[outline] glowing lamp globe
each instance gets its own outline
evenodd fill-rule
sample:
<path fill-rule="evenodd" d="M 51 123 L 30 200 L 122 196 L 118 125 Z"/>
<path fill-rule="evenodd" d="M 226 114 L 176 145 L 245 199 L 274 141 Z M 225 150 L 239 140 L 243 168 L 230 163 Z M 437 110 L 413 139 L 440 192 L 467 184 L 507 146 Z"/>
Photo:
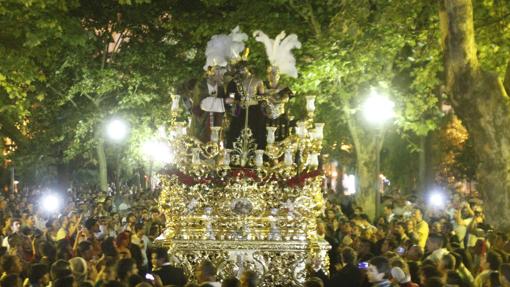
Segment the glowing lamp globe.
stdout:
<path fill-rule="evenodd" d="M 44 196 L 43 196 L 41 200 L 41 205 L 44 211 L 51 213 L 58 211 L 61 205 L 61 199 L 57 196 L 53 194 L 48 194 Z"/>
<path fill-rule="evenodd" d="M 169 145 L 162 141 L 158 140 L 150 140 L 145 142 L 142 146 L 142 151 L 144 155 L 148 157 L 153 161 L 164 164 L 172 163 L 174 157 L 173 153 Z"/>
<path fill-rule="evenodd" d="M 118 119 L 114 119 L 109 122 L 108 123 L 106 127 L 106 133 L 109 138 L 114 141 L 119 142 L 123 140 L 127 137 L 129 131 L 129 127 L 127 123 L 125 121 Z"/>
<path fill-rule="evenodd" d="M 373 124 L 381 124 L 385 122 L 394 117 L 394 109 L 395 103 L 387 97 L 378 93 L 373 89 L 368 97 L 365 101 L 362 106 L 362 110 L 364 118 L 369 122 Z"/>
<path fill-rule="evenodd" d="M 429 196 L 428 201 L 431 207 L 439 208 L 444 207 L 445 203 L 445 199 L 442 193 L 441 193 L 437 191 L 433 191 Z"/>

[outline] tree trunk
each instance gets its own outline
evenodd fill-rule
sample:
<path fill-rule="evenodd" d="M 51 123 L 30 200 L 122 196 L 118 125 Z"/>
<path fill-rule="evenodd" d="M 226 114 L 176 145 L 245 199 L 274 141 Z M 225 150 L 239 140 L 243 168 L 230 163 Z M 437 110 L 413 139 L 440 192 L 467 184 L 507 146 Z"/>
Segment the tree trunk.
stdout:
<path fill-rule="evenodd" d="M 108 189 L 107 163 L 106 158 L 106 156 L 104 148 L 104 140 L 101 136 L 97 136 L 97 141 L 96 148 L 98 159 L 99 168 L 98 175 L 100 190 L 106 192 Z"/>
<path fill-rule="evenodd" d="M 382 147 L 384 131 L 384 127 L 377 129 L 367 126 L 363 118 L 359 114 L 353 114 L 349 112 L 347 116 L 348 120 L 348 124 L 356 152 L 357 182 L 357 188 L 356 201 L 358 205 L 363 208 L 363 212 L 368 215 L 371 220 L 375 220 L 376 216 L 380 213 L 379 209 L 380 195 L 380 180 L 379 176 L 380 172 L 380 152 Z"/>
<path fill-rule="evenodd" d="M 447 87 L 450 100 L 456 113 L 463 122 L 473 140 L 475 150 L 480 160 L 477 170 L 478 189 L 484 198 L 485 211 L 488 222 L 503 230 L 510 230 L 510 210 L 509 206 L 510 186 L 510 128 L 510 100 L 503 84 L 496 74 L 481 70 L 477 58 L 474 31 L 472 0 L 441 0 L 440 11 L 441 29 L 444 42 Z"/>

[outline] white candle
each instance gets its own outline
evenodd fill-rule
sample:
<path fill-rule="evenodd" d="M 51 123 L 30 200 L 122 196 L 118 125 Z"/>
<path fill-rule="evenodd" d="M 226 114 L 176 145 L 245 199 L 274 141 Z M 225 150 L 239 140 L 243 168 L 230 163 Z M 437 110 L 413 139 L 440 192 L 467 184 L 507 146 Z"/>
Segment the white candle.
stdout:
<path fill-rule="evenodd" d="M 180 95 L 172 95 L 172 102 L 171 111 L 174 112 L 178 111 L 179 107 Z"/>
<path fill-rule="evenodd" d="M 267 140 L 266 138 L 267 144 L 273 144 L 275 141 L 275 132 L 277 128 L 275 127 L 267 127 Z"/>
<path fill-rule="evenodd" d="M 324 123 L 315 123 L 314 135 L 315 139 L 323 139 L 323 135 Z"/>
<path fill-rule="evenodd" d="M 307 164 L 313 167 L 317 167 L 319 163 L 319 159 L 318 158 L 319 154 L 317 153 L 312 153 L 308 155 L 308 157 Z"/>
<path fill-rule="evenodd" d="M 230 164 L 230 152 L 233 150 L 229 149 L 225 149 L 224 152 L 223 161 L 223 165 L 225 166 L 229 166 Z"/>
<path fill-rule="evenodd" d="M 221 128 L 222 127 L 216 126 L 212 127 L 211 126 L 211 131 L 210 140 L 213 142 L 217 142 L 219 139 L 219 132 Z"/>
<path fill-rule="evenodd" d="M 306 108 L 307 112 L 314 112 L 315 110 L 315 96 L 306 96 Z"/>
<path fill-rule="evenodd" d="M 294 161 L 293 160 L 293 154 L 291 149 L 289 148 L 285 150 L 284 157 L 284 165 L 286 166 L 290 166 L 292 165 Z"/>
<path fill-rule="evenodd" d="M 305 126 L 305 122 L 301 121 L 300 121 L 298 122 L 297 122 L 295 130 L 296 131 L 296 135 L 301 138 L 305 137 L 307 131 Z"/>
<path fill-rule="evenodd" d="M 192 164 L 196 165 L 199 164 L 200 164 L 200 148 L 193 148 L 192 153 Z"/>
<path fill-rule="evenodd" d="M 261 167 L 263 164 L 263 160 L 264 150 L 256 150 L 255 153 L 255 166 L 257 167 Z"/>

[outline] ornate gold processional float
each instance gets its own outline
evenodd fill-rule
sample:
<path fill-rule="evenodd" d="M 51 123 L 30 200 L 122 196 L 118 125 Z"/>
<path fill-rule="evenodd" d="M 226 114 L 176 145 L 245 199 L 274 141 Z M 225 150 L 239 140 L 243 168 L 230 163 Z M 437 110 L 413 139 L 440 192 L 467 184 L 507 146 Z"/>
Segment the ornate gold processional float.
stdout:
<path fill-rule="evenodd" d="M 265 82 L 252 75 L 246 65 L 247 55 L 243 42 L 249 37 L 235 28 L 230 35 L 214 35 L 206 48 L 207 64 L 204 68 L 208 73 L 197 85 L 193 95 L 173 95 L 169 141 L 174 153 L 174 167 L 160 176 L 163 187 L 159 206 L 164 212 L 167 220 L 166 229 L 155 243 L 169 248 L 169 253 L 190 277 L 194 276 L 193 270 L 200 261 L 207 258 L 217 266 L 219 279 L 238 275 L 245 270 L 254 270 L 260 275 L 262 286 L 286 286 L 299 285 L 305 281 L 307 263 L 328 271 L 327 251 L 330 247 L 316 232 L 316 219 L 323 210 L 322 179 L 319 163 L 324 124 L 314 122 L 315 103 L 313 97 L 306 97 L 307 117 L 299 122 L 288 119 L 286 103 L 293 95 L 289 89 L 280 85 L 279 75 L 298 76 L 291 50 L 301 45 L 294 34 L 286 36 L 284 31 L 272 40 L 259 30 L 254 33 L 255 39 L 265 45 L 270 64 Z M 183 116 L 182 104 L 188 99 L 192 121 L 179 121 Z"/>

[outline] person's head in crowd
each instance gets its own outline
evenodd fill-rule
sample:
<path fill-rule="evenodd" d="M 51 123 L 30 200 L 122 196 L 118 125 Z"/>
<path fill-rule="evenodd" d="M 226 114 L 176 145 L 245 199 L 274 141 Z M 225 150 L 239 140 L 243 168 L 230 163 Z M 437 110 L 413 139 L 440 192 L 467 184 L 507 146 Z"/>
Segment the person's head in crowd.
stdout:
<path fill-rule="evenodd" d="M 500 287 L 501 285 L 499 276 L 499 272 L 497 271 L 493 272 L 491 272 L 489 276 L 489 285 L 492 287 Z"/>
<path fill-rule="evenodd" d="M 457 266 L 455 257 L 453 254 L 449 253 L 450 254 L 444 254 L 439 261 L 438 270 L 444 273 L 449 272 L 447 271 L 452 271 L 456 270 L 456 266 Z"/>
<path fill-rule="evenodd" d="M 380 256 L 378 256 L 373 258 L 369 261 L 369 265 L 367 271 L 367 277 L 368 281 L 372 284 L 374 284 L 388 280 L 390 277 L 390 271 L 391 271 L 389 262 L 387 258 Z"/>
<path fill-rule="evenodd" d="M 235 277 L 228 277 L 222 281 L 221 287 L 241 287 L 241 284 L 239 280 Z"/>
<path fill-rule="evenodd" d="M 145 222 L 150 219 L 149 211 L 146 209 L 142 209 L 140 213 L 141 213 L 140 216 L 141 221 Z"/>
<path fill-rule="evenodd" d="M 99 225 L 97 219 L 96 219 L 92 217 L 90 218 L 89 218 L 84 222 L 84 226 L 89 232 L 90 233 L 96 233 L 100 232 Z"/>
<path fill-rule="evenodd" d="M 82 257 L 74 257 L 69 260 L 70 268 L 73 275 L 76 280 L 80 283 L 86 280 L 88 274 L 87 263 Z"/>
<path fill-rule="evenodd" d="M 394 250 L 398 247 L 398 243 L 395 240 L 388 238 L 384 240 L 382 245 L 381 248 L 381 253 L 383 254 L 389 251 L 393 251 Z"/>
<path fill-rule="evenodd" d="M 0 210 L 4 210 L 7 206 L 7 202 L 4 197 L 0 197 Z"/>
<path fill-rule="evenodd" d="M 74 279 L 72 275 L 69 275 L 58 279 L 54 281 L 52 286 L 55 287 L 78 287 L 78 285 Z"/>
<path fill-rule="evenodd" d="M 20 278 L 17 274 L 11 274 L 9 275 L 3 276 L 0 280 L 0 287 L 20 287 L 22 286 L 22 282 Z"/>
<path fill-rule="evenodd" d="M 13 274 L 20 274 L 22 271 L 22 265 L 19 257 L 14 255 L 5 255 L 2 259 L 2 264 L 1 264 L 3 272 L 4 272 L 8 275 Z"/>
<path fill-rule="evenodd" d="M 345 247 L 341 249 L 340 253 L 340 257 L 343 264 L 348 265 L 354 265 L 357 260 L 357 255 L 355 250 L 349 247 Z"/>
<path fill-rule="evenodd" d="M 242 287 L 256 287 L 258 284 L 258 277 L 256 272 L 250 270 L 246 270 L 248 271 L 245 271 L 241 274 L 240 281 Z"/>
<path fill-rule="evenodd" d="M 69 263 L 67 261 L 63 260 L 57 260 L 57 261 L 53 263 L 50 269 L 50 276 L 52 281 L 54 281 L 58 279 L 72 274 Z"/>
<path fill-rule="evenodd" d="M 48 232 L 50 233 L 58 231 L 59 227 L 59 224 L 57 219 L 51 218 L 46 222 L 45 226 Z"/>
<path fill-rule="evenodd" d="M 502 287 L 510 287 L 510 263 L 502 263 L 499 270 L 499 280 Z"/>
<path fill-rule="evenodd" d="M 48 285 L 50 281 L 49 270 L 48 266 L 44 264 L 38 263 L 34 264 L 31 264 L 28 277 L 30 283 L 33 287 L 46 286 Z"/>
<path fill-rule="evenodd" d="M 42 258 L 48 263 L 51 264 L 56 260 L 57 254 L 57 250 L 55 246 L 55 245 L 48 241 L 44 241 L 40 243 L 39 248 L 40 253 Z"/>
<path fill-rule="evenodd" d="M 129 225 L 133 225 L 137 222 L 137 218 L 135 214 L 133 213 L 129 213 L 127 216 L 127 222 Z"/>
<path fill-rule="evenodd" d="M 117 264 L 117 276 L 118 280 L 122 282 L 127 283 L 130 276 L 138 273 L 138 269 L 136 264 L 134 260 L 129 258 L 124 258 L 126 259 L 120 259 Z"/>
<path fill-rule="evenodd" d="M 128 286 L 131 287 L 135 287 L 139 284 L 144 282 L 145 281 L 144 278 L 137 274 L 133 274 L 129 276 L 128 281 Z"/>
<path fill-rule="evenodd" d="M 142 223 L 136 223 L 134 226 L 134 232 L 140 237 L 144 235 L 145 235 L 145 225 Z"/>
<path fill-rule="evenodd" d="M 57 259 L 69 260 L 73 255 L 72 245 L 69 239 L 62 239 L 58 241 L 57 242 Z"/>
<path fill-rule="evenodd" d="M 428 279 L 429 280 L 430 278 L 434 278 L 436 277 L 440 278 L 442 277 L 442 273 L 440 271 L 439 272 L 435 266 L 429 264 L 425 264 L 420 267 L 420 271 L 419 275 L 420 279 L 420 286 L 423 285 L 425 285 Z"/>
<path fill-rule="evenodd" d="M 157 248 L 152 252 L 151 257 L 151 262 L 152 266 L 157 267 L 155 268 L 160 268 L 166 263 L 169 261 L 169 257 L 166 249 L 162 248 Z"/>
<path fill-rule="evenodd" d="M 130 243 L 130 234 L 127 232 L 122 232 L 118 234 L 116 240 L 116 245 L 119 249 L 123 249 L 128 248 L 128 247 Z"/>
<path fill-rule="evenodd" d="M 78 256 L 79 256 L 88 261 L 92 260 L 94 256 L 94 251 L 93 246 L 91 242 L 87 240 L 83 241 L 78 244 L 77 252 Z"/>
<path fill-rule="evenodd" d="M 445 239 L 443 235 L 438 233 L 434 233 L 430 234 L 427 240 L 426 245 L 427 252 L 429 252 L 430 253 L 442 248 L 445 246 Z"/>
<path fill-rule="evenodd" d="M 423 219 L 423 211 L 422 213 L 421 209 L 417 208 L 414 210 L 413 217 L 416 221 L 417 222 L 421 222 Z"/>
<path fill-rule="evenodd" d="M 17 218 L 13 218 L 11 222 L 11 231 L 12 233 L 16 233 L 20 232 L 21 228 L 21 219 Z"/>
<path fill-rule="evenodd" d="M 198 266 L 197 270 L 196 271 L 196 276 L 199 283 L 208 282 L 215 282 L 216 280 L 216 272 L 217 272 L 216 268 L 212 262 L 208 260 L 203 260 Z"/>
<path fill-rule="evenodd" d="M 330 222 L 331 222 L 337 218 L 336 213 L 334 209 L 330 208 L 331 209 L 327 209 L 325 213 L 326 217 L 326 219 Z"/>
<path fill-rule="evenodd" d="M 491 250 L 486 253 L 485 256 L 482 256 L 481 261 L 481 268 L 484 270 L 490 270 L 495 271 L 499 270 L 501 263 L 502 265 L 502 260 L 501 256 L 497 253 Z"/>
<path fill-rule="evenodd" d="M 113 258 L 109 257 L 105 259 L 105 263 L 102 267 L 101 271 L 98 275 L 98 279 L 96 280 L 101 280 L 105 282 L 116 280 L 117 276 L 116 271 L 116 260 Z"/>
<path fill-rule="evenodd" d="M 151 208 L 151 220 L 155 221 L 159 221 L 160 219 L 160 214 L 158 209 L 157 208 L 153 208 L 152 210 Z"/>
<path fill-rule="evenodd" d="M 306 280 L 303 286 L 306 287 L 324 287 L 324 283 L 321 278 L 315 277 L 311 277 L 310 279 Z"/>
<path fill-rule="evenodd" d="M 396 285 L 405 284 L 410 282 L 411 281 L 411 277 L 407 274 L 406 274 L 402 268 L 398 267 L 392 267 L 390 271 L 392 280 Z"/>
<path fill-rule="evenodd" d="M 390 261 L 390 265 L 392 268 L 394 267 L 398 267 L 407 275 L 405 276 L 410 276 L 409 271 L 409 269 L 408 264 L 400 257 L 399 256 L 392 258 Z"/>
<path fill-rule="evenodd" d="M 429 287 L 444 287 L 445 285 L 442 278 L 440 277 L 431 277 L 427 279 L 422 286 L 422 284 L 420 284 L 420 286 Z"/>
<path fill-rule="evenodd" d="M 450 270 L 446 272 L 446 281 L 445 283 L 450 286 L 464 286 L 465 284 L 465 282 L 462 278 L 459 273 L 455 271 Z"/>
<path fill-rule="evenodd" d="M 435 233 L 441 233 L 442 231 L 442 223 L 439 221 L 435 221 L 431 224 L 430 231 L 430 232 Z"/>
<path fill-rule="evenodd" d="M 116 258 L 118 257 L 118 253 L 114 238 L 113 237 L 109 237 L 107 238 L 101 242 L 101 249 L 104 256 L 109 257 Z"/>

